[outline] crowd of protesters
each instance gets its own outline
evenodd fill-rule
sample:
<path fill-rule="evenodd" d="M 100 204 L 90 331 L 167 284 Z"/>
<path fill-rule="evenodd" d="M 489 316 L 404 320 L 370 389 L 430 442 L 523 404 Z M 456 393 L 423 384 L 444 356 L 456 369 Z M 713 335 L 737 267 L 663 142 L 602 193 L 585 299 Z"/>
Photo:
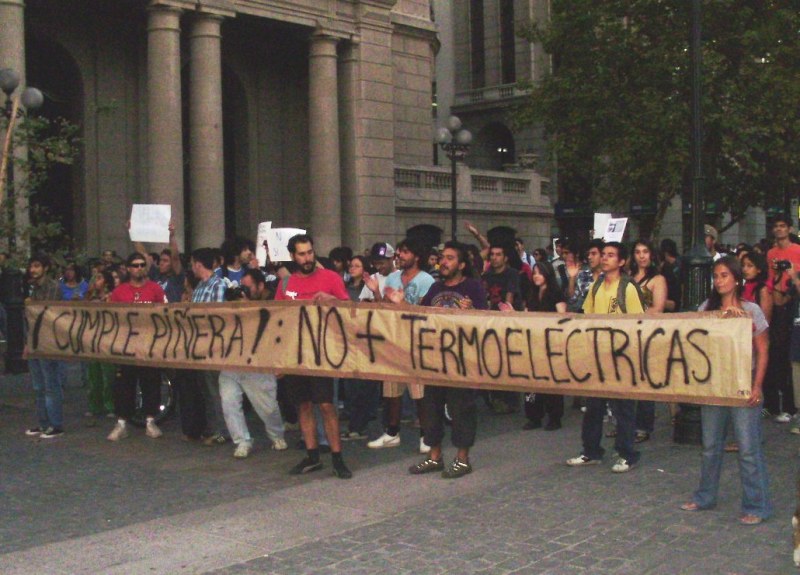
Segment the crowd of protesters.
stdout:
<path fill-rule="evenodd" d="M 349 247 L 336 247 L 325 258 L 316 253 L 313 239 L 307 235 L 293 236 L 288 245 L 291 261 L 282 263 L 257 262 L 253 241 L 241 238 L 229 239 L 218 248 L 199 248 L 187 256 L 179 253 L 174 229 L 170 224 L 170 247 L 151 254 L 138 243 L 124 261 L 108 250 L 84 267 L 73 262 L 57 271 L 46 254 L 32 257 L 27 271 L 32 301 L 84 300 L 134 303 L 217 302 L 243 299 L 384 302 L 402 307 L 423 306 L 486 309 L 515 313 L 661 314 L 682 311 L 682 264 L 675 241 L 640 239 L 629 245 L 595 239 L 583 244 L 566 238 L 528 252 L 521 238 L 491 241 L 469 222 L 465 226 L 478 245 L 450 242 L 433 247 L 414 237 L 405 238 L 395 246 L 383 241 L 357 255 Z M 319 454 L 330 452 L 334 475 L 345 479 L 353 476 L 342 457 L 342 441 L 365 441 L 368 449 L 399 447 L 403 411 L 413 412 L 420 430 L 419 451 L 425 458 L 408 470 L 412 474 L 439 472 L 446 478 L 459 478 L 473 471 L 469 456 L 477 431 L 477 402 L 481 395 L 493 414 L 524 412 L 524 430 L 560 430 L 565 408 L 563 395 L 525 394 L 389 382 L 229 371 L 171 370 L 90 362 L 81 366 L 88 388 L 87 422 L 106 416 L 115 420 L 107 440 L 120 441 L 129 435 L 138 383 L 146 436 L 155 439 L 163 435 L 157 424 L 163 371 L 174 383 L 184 440 L 209 446 L 234 444 L 233 457 L 248 458 L 254 444 L 244 416 L 248 402 L 264 425 L 272 450 L 286 450 L 285 429 L 300 429 L 306 455 L 289 473 L 306 474 L 324 467 Z M 788 425 L 791 433 L 800 434 L 800 249 L 789 217 L 779 216 L 772 221 L 772 238 L 753 245 L 721 246 L 716 229 L 705 225 L 706 246 L 714 261 L 711 296 L 700 308 L 753 317 L 754 333 L 753 391 L 747 408 L 703 407 L 703 459 L 700 488 L 683 509 L 695 512 L 715 505 L 722 448 L 738 452 L 744 493 L 741 523 L 754 524 L 770 516 L 767 475 L 761 444 L 761 420 L 767 417 Z M 601 464 L 603 422 L 611 417 L 616 424 L 605 434 L 614 439 L 616 454 L 611 471 L 624 474 L 638 464 L 641 456 L 638 445 L 652 437 L 656 408 L 650 401 L 587 399 L 575 398 L 572 405 L 583 410 L 582 451 L 565 463 L 573 467 Z M 62 406 L 66 372 L 63 361 L 29 359 L 39 424 L 25 433 L 47 439 L 64 434 Z M 450 425 L 455 457 L 446 462 L 442 446 L 446 425 Z M 384 424 L 379 436 L 369 438 L 368 423 L 379 416 Z M 723 445 L 731 421 L 735 442 Z"/>

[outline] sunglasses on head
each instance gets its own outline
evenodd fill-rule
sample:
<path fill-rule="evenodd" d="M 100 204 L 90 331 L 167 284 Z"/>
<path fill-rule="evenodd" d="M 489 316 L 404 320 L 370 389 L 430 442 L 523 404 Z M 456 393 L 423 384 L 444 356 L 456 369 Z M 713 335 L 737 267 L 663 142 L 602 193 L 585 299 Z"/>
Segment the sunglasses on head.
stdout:
<path fill-rule="evenodd" d="M 142 268 L 146 267 L 146 263 L 142 262 L 136 262 L 128 265 L 128 267 L 137 268 Z"/>

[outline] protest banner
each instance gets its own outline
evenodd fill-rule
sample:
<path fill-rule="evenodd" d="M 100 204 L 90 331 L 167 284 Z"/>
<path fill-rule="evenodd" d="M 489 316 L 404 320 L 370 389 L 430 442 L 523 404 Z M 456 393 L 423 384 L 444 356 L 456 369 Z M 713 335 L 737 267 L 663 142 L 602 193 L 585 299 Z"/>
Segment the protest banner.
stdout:
<path fill-rule="evenodd" d="M 742 405 L 750 395 L 752 328 L 751 318 L 724 318 L 718 313 L 613 316 L 491 312 L 418 307 L 402 309 L 388 304 L 360 304 L 316 305 L 311 302 L 241 302 L 217 304 L 96 304 L 83 302 L 33 303 L 27 304 L 28 346 L 30 357 L 107 361 L 116 363 L 196 369 L 233 369 L 427 383 L 431 384 L 722 405 Z"/>

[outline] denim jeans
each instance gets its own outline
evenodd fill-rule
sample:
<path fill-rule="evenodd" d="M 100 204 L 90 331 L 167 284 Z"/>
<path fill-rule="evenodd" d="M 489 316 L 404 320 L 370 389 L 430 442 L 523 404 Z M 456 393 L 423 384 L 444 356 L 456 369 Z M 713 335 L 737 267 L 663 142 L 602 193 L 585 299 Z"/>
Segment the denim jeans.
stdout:
<path fill-rule="evenodd" d="M 43 429 L 50 427 L 63 428 L 63 382 L 65 370 L 64 362 L 44 359 L 29 359 L 29 366 L 34 393 L 39 427 Z"/>
<path fill-rule="evenodd" d="M 256 413 L 264 423 L 267 435 L 273 441 L 284 438 L 284 427 L 277 401 L 277 380 L 273 374 L 229 371 L 221 371 L 219 377 L 219 388 L 224 418 L 229 432 L 234 443 L 238 444 L 244 441 L 252 441 L 242 407 L 243 393 L 246 394 Z"/>
<path fill-rule="evenodd" d="M 655 414 L 655 401 L 644 401 L 640 400 L 636 402 L 635 426 L 635 430 L 652 434 L 654 430 Z"/>
<path fill-rule="evenodd" d="M 743 514 L 753 515 L 766 519 L 773 513 L 769 495 L 768 476 L 762 446 L 761 411 L 760 407 L 745 407 L 741 408 L 714 406 L 702 406 L 701 411 L 702 420 L 703 448 L 700 485 L 693 495 L 693 500 L 702 510 L 716 506 L 728 421 L 732 421 L 735 439 L 739 446 L 738 457 L 739 472 L 743 491 L 741 505 Z"/>
<path fill-rule="evenodd" d="M 219 371 L 201 370 L 199 374 L 204 401 L 206 426 L 205 434 L 208 436 L 218 434 L 228 437 L 227 429 L 225 425 L 221 399 L 219 389 Z"/>
<path fill-rule="evenodd" d="M 639 462 L 640 454 L 634 447 L 634 439 L 635 431 L 634 418 L 635 400 L 610 400 L 612 411 L 617 421 L 615 444 L 615 448 L 620 457 L 632 464 Z M 589 397 L 586 403 L 586 411 L 583 418 L 582 429 L 583 455 L 591 459 L 602 459 L 605 451 L 601 446 L 603 419 L 606 412 L 605 407 L 606 399 Z"/>

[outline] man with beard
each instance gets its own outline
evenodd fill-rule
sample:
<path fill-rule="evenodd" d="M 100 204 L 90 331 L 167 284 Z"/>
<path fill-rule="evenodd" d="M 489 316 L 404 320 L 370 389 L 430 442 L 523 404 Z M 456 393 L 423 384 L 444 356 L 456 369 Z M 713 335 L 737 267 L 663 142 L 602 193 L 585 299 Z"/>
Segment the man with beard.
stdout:
<path fill-rule="evenodd" d="M 414 475 L 441 471 L 444 478 L 459 478 L 471 472 L 472 467 L 469 461 L 469 451 L 474 442 L 477 427 L 476 390 L 472 389 L 427 385 L 422 402 L 424 416 L 421 420 L 425 441 L 431 448 L 429 455 L 425 460 L 409 468 L 409 472 Z M 464 245 L 456 242 L 447 242 L 440 255 L 440 280 L 432 285 L 420 304 L 426 306 L 465 309 L 487 309 L 487 296 L 479 280 L 470 278 L 471 270 L 469 255 Z M 452 420 L 452 443 L 457 449 L 457 457 L 445 467 L 443 460 L 442 443 L 444 432 L 444 413 L 445 403 Z"/>
<path fill-rule="evenodd" d="M 120 365 L 113 386 L 114 410 L 119 420 L 106 439 L 113 441 L 118 441 L 128 436 L 127 422 L 134 416 L 136 397 L 136 384 L 138 380 L 142 398 L 142 405 L 146 418 L 146 435 L 151 438 L 159 438 L 162 434 L 154 419 L 160 408 L 160 390 L 161 380 L 160 371 L 156 368 L 133 365 Z M 135 252 L 127 258 L 126 265 L 129 277 L 128 282 L 119 285 L 111 294 L 109 301 L 124 303 L 167 303 L 166 295 L 160 286 L 147 278 L 147 260 L 145 255 Z"/>
<path fill-rule="evenodd" d="M 323 466 L 320 460 L 313 404 L 317 404 L 321 412 L 326 433 L 331 449 L 334 475 L 342 479 L 350 479 L 352 474 L 343 461 L 338 416 L 333 402 L 334 396 L 334 378 L 287 375 L 284 379 L 289 397 L 297 407 L 300 425 L 307 451 L 306 457 L 288 472 L 294 476 L 320 470 Z M 309 235 L 301 234 L 289 239 L 288 250 L 297 268 L 295 272 L 284 281 L 279 283 L 276 300 L 310 300 L 319 304 L 335 305 L 338 300 L 349 301 L 349 296 L 341 276 L 332 271 L 317 267 L 313 241 Z"/>
<path fill-rule="evenodd" d="M 412 238 L 407 238 L 398 244 L 396 255 L 400 269 L 390 274 L 386 280 L 384 291 L 385 301 L 418 305 L 435 280 L 428 273 L 420 269 L 420 262 L 426 261 L 426 251 L 422 243 Z M 421 403 L 424 392 L 424 385 L 417 383 L 406 383 L 384 381 L 383 386 L 384 403 L 387 426 L 385 432 L 379 437 L 369 442 L 367 447 L 375 449 L 400 446 L 400 427 L 402 400 L 403 394 L 407 386 L 411 398 L 416 401 L 421 424 L 424 415 Z M 421 436 L 420 441 L 420 453 L 428 453 L 430 448 Z M 377 280 L 372 280 L 366 283 L 368 288 L 377 290 Z"/>

